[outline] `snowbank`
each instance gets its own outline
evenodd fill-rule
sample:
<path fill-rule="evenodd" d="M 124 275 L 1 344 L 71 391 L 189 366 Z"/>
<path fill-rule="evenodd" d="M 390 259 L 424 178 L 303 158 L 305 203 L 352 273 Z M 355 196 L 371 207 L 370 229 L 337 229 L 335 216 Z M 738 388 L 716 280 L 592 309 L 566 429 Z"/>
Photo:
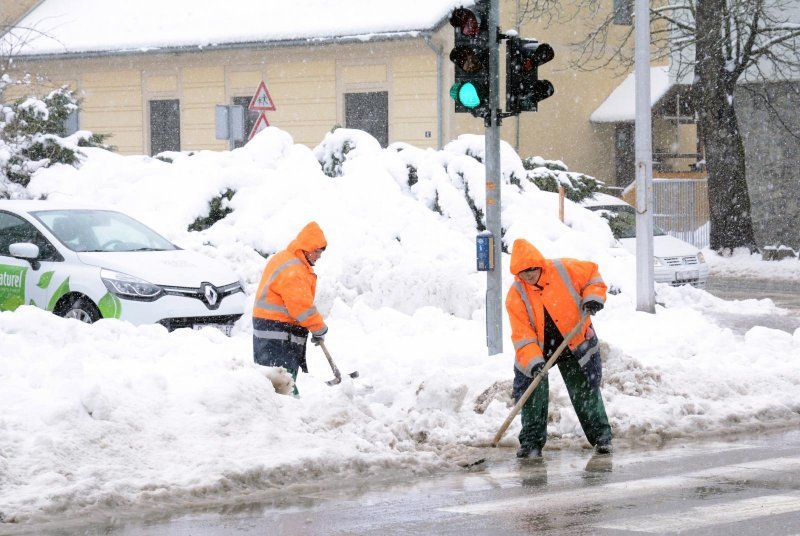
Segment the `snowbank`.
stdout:
<path fill-rule="evenodd" d="M 283 248 L 310 219 L 319 222 L 330 244 L 318 264 L 318 304 L 330 327 L 327 344 L 343 373 L 358 370 L 361 377 L 331 388 L 324 383 L 333 376 L 317 348 L 309 349 L 310 374 L 298 377 L 300 399 L 274 394 L 265 369 L 252 364 L 249 315 L 240 321 L 229 339 L 212 330 L 168 332 L 159 326 L 134 326 L 112 319 L 87 326 L 25 306 L 0 314 L 0 341 L 4 362 L 0 373 L 0 514 L 5 521 L 31 522 L 55 515 L 80 515 L 98 509 L 131 505 L 167 507 L 178 502 L 204 502 L 333 477 L 359 478 L 394 473 L 427 473 L 449 468 L 453 446 L 486 447 L 509 412 L 508 383 L 512 376 L 513 352 L 505 325 L 505 352 L 486 356 L 484 298 L 486 277 L 475 269 L 474 248 L 484 196 L 483 138 L 465 135 L 438 152 L 399 144 L 384 150 L 352 131 L 338 130 L 314 151 L 294 143 L 287 133 L 269 127 L 243 148 L 232 151 L 173 154 L 171 163 L 144 156 L 122 156 L 91 148 L 81 169 L 62 166 L 40 170 L 31 182 L 30 191 L 51 198 L 75 198 L 121 209 L 149 224 L 180 245 L 225 260 L 241 276 L 251 297 L 268 254 Z M 754 327 L 743 338 L 715 324 L 707 313 L 730 310 L 781 313 L 769 299 L 729 303 L 696 289 L 659 287 L 656 315 L 635 312 L 635 259 L 614 245 L 611 233 L 600 216 L 568 202 L 564 224 L 558 220 L 557 195 L 539 191 L 527 178 L 518 156 L 504 143 L 502 199 L 506 242 L 525 236 L 549 256 L 573 256 L 597 261 L 606 282 L 620 289 L 594 321 L 606 347 L 603 393 L 617 444 L 702 434 L 717 434 L 799 424 L 800 335 Z M 551 374 L 550 448 L 587 448 L 559 374 Z M 233 212 L 205 231 L 188 233 L 187 226 L 208 212 L 208 200 L 230 189 L 236 192 L 227 205 Z M 505 436 L 503 446 L 517 445 L 518 419 Z M 349 152 L 336 151 L 348 139 L 357 146 Z M 505 287 L 512 283 L 503 257 Z"/>

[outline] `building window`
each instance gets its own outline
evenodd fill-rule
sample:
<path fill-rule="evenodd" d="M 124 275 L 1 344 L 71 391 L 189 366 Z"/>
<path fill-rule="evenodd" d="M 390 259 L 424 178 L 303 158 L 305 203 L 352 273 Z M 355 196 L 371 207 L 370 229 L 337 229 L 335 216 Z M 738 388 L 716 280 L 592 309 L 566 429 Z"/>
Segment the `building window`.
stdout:
<path fill-rule="evenodd" d="M 238 97 L 233 97 L 232 104 L 242 106 L 244 109 L 245 120 L 244 129 L 244 140 L 234 142 L 233 148 L 238 148 L 243 146 L 248 142 L 248 137 L 252 131 L 258 118 L 259 114 L 257 111 L 248 110 L 248 107 L 252 99 L 252 96 L 242 96 Z"/>
<path fill-rule="evenodd" d="M 613 20 L 614 24 L 623 25 L 631 25 L 633 21 L 633 0 L 613 0 L 614 15 Z"/>
<path fill-rule="evenodd" d="M 345 93 L 345 127 L 353 129 L 359 129 L 367 132 L 377 139 L 382 147 L 386 147 L 388 143 L 388 92 Z"/>
<path fill-rule="evenodd" d="M 150 111 L 150 155 L 156 155 L 165 151 L 180 151 L 180 107 L 178 99 L 170 99 L 166 100 L 153 100 L 149 101 Z"/>

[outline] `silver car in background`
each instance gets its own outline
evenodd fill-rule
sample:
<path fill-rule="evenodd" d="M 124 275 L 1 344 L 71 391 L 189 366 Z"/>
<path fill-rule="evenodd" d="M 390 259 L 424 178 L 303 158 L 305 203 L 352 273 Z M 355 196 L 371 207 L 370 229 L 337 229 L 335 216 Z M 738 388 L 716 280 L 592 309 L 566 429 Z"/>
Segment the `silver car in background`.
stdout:
<path fill-rule="evenodd" d="M 654 252 L 654 278 L 656 283 L 665 283 L 675 286 L 689 284 L 699 288 L 705 287 L 709 274 L 709 269 L 702 252 L 694 245 L 670 235 L 654 224 L 653 248 Z M 636 255 L 636 240 L 635 211 L 634 207 L 622 200 L 606 194 L 595 194 L 594 198 L 586 200 L 581 204 L 587 209 L 601 213 L 607 219 L 615 238 L 623 248 Z"/>

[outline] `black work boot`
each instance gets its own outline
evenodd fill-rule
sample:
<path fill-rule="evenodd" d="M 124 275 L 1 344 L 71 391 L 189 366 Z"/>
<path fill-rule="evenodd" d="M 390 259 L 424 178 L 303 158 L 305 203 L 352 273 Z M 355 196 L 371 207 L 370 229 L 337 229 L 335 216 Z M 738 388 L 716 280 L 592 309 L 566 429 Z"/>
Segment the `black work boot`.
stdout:
<path fill-rule="evenodd" d="M 542 449 L 537 447 L 531 447 L 523 445 L 519 447 L 516 453 L 516 458 L 542 458 Z"/>
<path fill-rule="evenodd" d="M 613 450 L 612 444 L 610 439 L 602 439 L 596 443 L 595 448 L 595 452 L 599 454 L 611 454 Z"/>

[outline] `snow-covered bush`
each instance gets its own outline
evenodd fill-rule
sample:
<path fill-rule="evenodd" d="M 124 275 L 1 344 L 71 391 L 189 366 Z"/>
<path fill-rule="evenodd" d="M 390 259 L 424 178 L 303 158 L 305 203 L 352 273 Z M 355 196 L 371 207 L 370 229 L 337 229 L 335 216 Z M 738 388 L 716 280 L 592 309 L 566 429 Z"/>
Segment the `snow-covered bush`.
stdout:
<path fill-rule="evenodd" d="M 559 192 L 559 186 L 563 186 L 567 199 L 576 202 L 580 202 L 596 193 L 604 183 L 595 178 L 581 173 L 569 172 L 567 166 L 561 161 L 546 160 L 538 156 L 522 159 L 522 163 L 527 172 L 527 179 L 533 182 L 540 190 L 552 192 Z"/>
<path fill-rule="evenodd" d="M 351 152 L 360 153 L 377 153 L 381 151 L 380 143 L 373 137 L 364 131 L 344 128 L 335 127 L 332 131 L 328 133 L 320 144 L 314 149 L 314 153 L 321 166 L 324 173 L 330 177 L 337 177 L 342 175 L 342 167 Z"/>
<path fill-rule="evenodd" d="M 26 188 L 32 175 L 36 170 L 56 164 L 78 165 L 81 154 L 77 147 L 89 146 L 102 147 L 103 137 L 84 131 L 66 137 L 65 120 L 80 107 L 73 93 L 68 88 L 64 87 L 51 92 L 43 99 L 32 97 L 22 98 L 13 103 L 0 105 L 0 198 L 22 198 L 31 197 Z"/>
<path fill-rule="evenodd" d="M 236 191 L 228 188 L 225 192 L 213 198 L 209 202 L 209 211 L 207 216 L 198 217 L 192 224 L 188 226 L 188 231 L 201 231 L 207 229 L 233 211 L 228 203 L 232 198 Z"/>

